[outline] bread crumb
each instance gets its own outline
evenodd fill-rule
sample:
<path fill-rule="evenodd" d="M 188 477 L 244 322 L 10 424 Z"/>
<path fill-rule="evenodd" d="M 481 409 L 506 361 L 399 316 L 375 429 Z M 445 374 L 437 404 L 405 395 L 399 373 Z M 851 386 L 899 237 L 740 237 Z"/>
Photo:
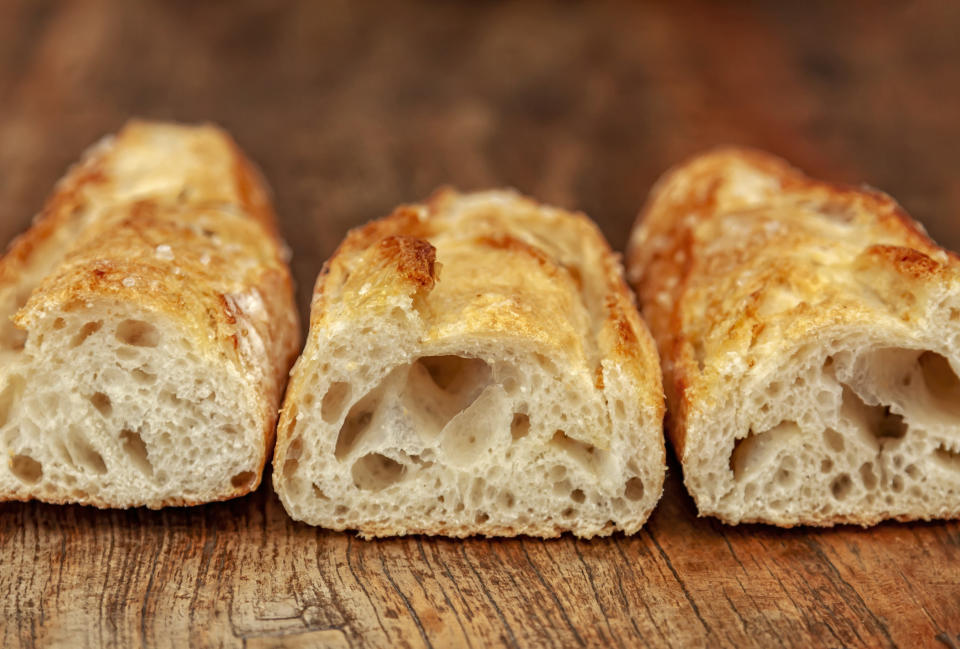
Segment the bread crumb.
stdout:
<path fill-rule="evenodd" d="M 164 260 L 169 261 L 174 259 L 174 255 L 170 246 L 165 244 L 161 244 L 156 247 L 155 254 L 157 258 Z"/>

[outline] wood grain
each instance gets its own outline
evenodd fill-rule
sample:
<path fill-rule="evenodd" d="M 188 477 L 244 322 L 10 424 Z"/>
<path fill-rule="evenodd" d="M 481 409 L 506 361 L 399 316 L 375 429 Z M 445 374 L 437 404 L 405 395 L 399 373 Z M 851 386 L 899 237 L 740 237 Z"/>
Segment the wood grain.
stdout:
<path fill-rule="evenodd" d="M 449 183 L 465 189 L 506 185 L 593 215 L 618 249 L 654 178 L 686 155 L 717 144 L 738 143 L 769 149 L 823 178 L 879 186 L 897 197 L 943 244 L 960 248 L 960 120 L 960 4 L 935 2 L 679 3 L 498 3 L 238 2 L 230 3 L 14 0 L 0 5 L 0 242 L 22 230 L 64 170 L 84 147 L 131 116 L 218 121 L 233 132 L 270 180 L 294 258 L 301 307 L 305 309 L 315 274 L 347 229 Z M 642 533 L 596 541 L 398 539 L 370 543 L 291 522 L 267 486 L 248 499 L 190 509 L 111 511 L 29 504 L 0 504 L 0 647 L 577 647 L 960 647 L 960 523 L 887 524 L 871 529 L 779 530 L 758 526 L 727 527 L 697 516 L 673 465 L 663 501 Z"/>
<path fill-rule="evenodd" d="M 873 529 L 779 530 L 759 526 L 727 527 L 697 516 L 676 479 L 670 481 L 664 501 L 642 533 L 600 541 L 515 539 L 458 541 L 420 537 L 370 542 L 292 522 L 269 490 L 232 503 L 159 511 L 97 511 L 85 508 L 9 504 L 0 506 L 0 592 L 4 592 L 2 646 L 51 646 L 394 647 L 502 646 L 917 647 L 938 645 L 937 634 L 956 634 L 960 597 L 955 566 L 960 559 L 960 524 L 886 524 Z"/>

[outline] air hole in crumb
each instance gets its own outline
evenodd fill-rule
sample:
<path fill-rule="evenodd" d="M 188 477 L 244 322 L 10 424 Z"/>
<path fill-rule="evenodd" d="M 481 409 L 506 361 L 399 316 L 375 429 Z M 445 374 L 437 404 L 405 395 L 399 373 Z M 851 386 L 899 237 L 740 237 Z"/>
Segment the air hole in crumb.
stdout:
<path fill-rule="evenodd" d="M 42 476 L 42 465 L 30 456 L 18 454 L 13 456 L 10 461 L 10 468 L 13 474 L 21 481 L 30 484 L 36 484 Z"/>
<path fill-rule="evenodd" d="M 127 429 L 124 429 L 120 434 L 123 448 L 133 464 L 143 473 L 147 475 L 153 475 L 153 467 L 148 458 L 148 454 L 146 446 L 141 436 L 138 432 Z"/>
<path fill-rule="evenodd" d="M 878 440 L 886 438 L 900 439 L 904 437 L 907 431 L 907 427 L 902 416 L 892 413 L 889 406 L 877 405 L 867 405 L 855 391 L 845 384 L 843 390 L 843 410 L 864 421 L 867 428 Z"/>
<path fill-rule="evenodd" d="M 322 489 L 315 484 L 312 484 L 312 490 L 315 498 L 321 500 L 329 500 L 329 498 Z"/>
<path fill-rule="evenodd" d="M 585 493 L 580 489 L 575 489 L 569 494 L 572 500 L 577 503 L 583 503 L 585 500 Z"/>
<path fill-rule="evenodd" d="M 775 476 L 775 482 L 782 487 L 788 487 L 792 485 L 794 481 L 794 475 L 788 468 L 780 467 Z"/>
<path fill-rule="evenodd" d="M 934 458 L 936 462 L 945 468 L 960 472 L 960 452 L 947 448 L 943 443 L 934 450 Z"/>
<path fill-rule="evenodd" d="M 905 467 L 904 471 L 910 478 L 915 479 L 919 476 L 919 472 L 915 464 L 910 464 Z"/>
<path fill-rule="evenodd" d="M 474 385 L 485 384 L 490 380 L 491 368 L 483 359 L 464 357 L 453 355 L 442 356 L 422 357 L 416 361 L 425 368 L 436 385 L 446 392 L 458 394 L 468 388 L 474 392 Z"/>
<path fill-rule="evenodd" d="M 349 511 L 347 507 L 343 505 L 337 505 L 334 512 L 336 516 L 341 516 L 345 514 Z"/>
<path fill-rule="evenodd" d="M 450 355 L 421 357 L 410 366 L 407 376 L 408 383 L 404 400 L 405 406 L 422 418 L 429 429 L 441 431 L 461 413 L 468 410 L 492 382 L 492 367 L 482 359 Z M 461 444 L 453 439 L 458 435 L 448 431 L 445 435 L 446 443 L 453 445 L 452 452 L 469 463 L 469 449 L 456 450 Z M 462 433 L 476 425 L 470 424 L 469 418 L 456 424 Z"/>
<path fill-rule="evenodd" d="M 404 475 L 406 467 L 400 463 L 379 453 L 370 453 L 358 459 L 352 467 L 351 472 L 355 485 L 360 489 L 374 491 L 386 488 L 400 481 Z"/>
<path fill-rule="evenodd" d="M 572 438 L 565 433 L 565 431 L 557 429 L 549 443 L 552 446 L 561 449 L 579 463 L 592 470 L 596 470 L 596 464 L 603 460 L 604 452 L 599 450 L 593 445 Z"/>
<path fill-rule="evenodd" d="M 924 382 L 936 402 L 951 410 L 955 409 L 960 400 L 960 380 L 945 357 L 934 352 L 924 351 L 918 358 L 918 363 L 921 369 Z"/>
<path fill-rule="evenodd" d="M 906 434 L 907 428 L 902 416 L 891 412 L 889 406 L 883 408 L 880 418 L 875 431 L 877 437 L 902 439 Z"/>
<path fill-rule="evenodd" d="M 546 370 L 547 374 L 553 374 L 554 365 L 552 361 L 544 355 L 537 352 L 534 356 L 535 360 L 540 367 Z"/>
<path fill-rule="evenodd" d="M 105 417 L 109 417 L 112 412 L 112 404 L 110 399 L 104 392 L 95 392 L 90 398 L 91 404 Z"/>
<path fill-rule="evenodd" d="M 381 400 L 383 384 L 381 384 L 359 399 L 349 410 L 340 429 L 335 446 L 335 457 L 342 461 L 352 452 L 370 426 Z"/>
<path fill-rule="evenodd" d="M 339 460 L 343 460 L 350 452 L 363 432 L 369 427 L 373 414 L 371 411 L 364 410 L 357 412 L 356 405 L 348 414 L 346 419 L 340 431 L 335 448 L 335 457 Z"/>
<path fill-rule="evenodd" d="M 833 464 L 832 460 L 828 458 L 824 458 L 821 462 L 821 466 L 820 468 L 822 473 L 827 474 L 831 472 L 833 468 Z"/>
<path fill-rule="evenodd" d="M 569 507 L 565 509 L 564 509 L 562 513 L 561 514 L 563 518 L 570 518 L 574 515 L 575 511 L 573 507 Z"/>
<path fill-rule="evenodd" d="M 85 470 L 98 474 L 105 474 L 107 469 L 102 456 L 78 430 L 70 428 L 69 440 L 73 451 L 72 456 L 75 460 L 79 462 Z"/>
<path fill-rule="evenodd" d="M 6 386 L 0 394 L 0 426 L 5 425 L 9 420 L 11 410 L 15 401 L 18 400 L 23 391 L 25 385 L 25 381 L 22 376 L 15 374 L 11 375 Z"/>
<path fill-rule="evenodd" d="M 511 425 L 511 435 L 513 440 L 516 441 L 524 437 L 529 433 L 530 425 L 529 415 L 522 413 L 514 413 Z"/>
<path fill-rule="evenodd" d="M 282 471 L 284 477 L 289 478 L 295 473 L 298 467 L 300 457 L 302 453 L 302 439 L 298 437 L 291 442 L 287 448 L 286 455 Z"/>
<path fill-rule="evenodd" d="M 322 399 L 321 408 L 321 416 L 326 423 L 333 423 L 339 420 L 346 402 L 350 395 L 351 387 L 349 383 L 345 382 L 333 382 Z"/>
<path fill-rule="evenodd" d="M 570 493 L 572 489 L 572 485 L 570 481 L 566 479 L 553 483 L 553 490 L 556 495 L 561 496 L 566 495 Z"/>
<path fill-rule="evenodd" d="M 853 486 L 852 480 L 848 474 L 844 473 L 838 476 L 832 481 L 830 489 L 833 496 L 836 500 L 841 501 L 847 497 L 851 491 Z"/>
<path fill-rule="evenodd" d="M 479 512 L 476 516 L 475 520 L 476 524 L 480 525 L 484 524 L 488 522 L 490 518 L 489 514 L 485 512 Z"/>
<path fill-rule="evenodd" d="M 137 351 L 133 348 L 129 347 L 121 347 L 115 352 L 118 359 L 126 361 L 136 359 L 138 355 Z"/>
<path fill-rule="evenodd" d="M 507 491 L 501 493 L 498 498 L 498 503 L 502 508 L 507 509 L 512 509 L 515 504 L 515 498 L 512 492 Z"/>
<path fill-rule="evenodd" d="M 76 348 L 82 344 L 92 335 L 101 329 L 103 324 L 102 321 L 86 322 L 71 341 L 70 346 Z"/>
<path fill-rule="evenodd" d="M 828 448 L 832 451 L 838 453 L 843 451 L 845 446 L 844 437 L 834 429 L 828 428 L 825 429 L 823 434 L 824 440 Z"/>
<path fill-rule="evenodd" d="M 125 344 L 140 347 L 156 347 L 159 343 L 159 333 L 154 325 L 141 320 L 127 319 L 120 323 L 117 327 L 116 332 L 116 336 L 119 341 Z"/>
<path fill-rule="evenodd" d="M 878 479 L 873 469 L 873 465 L 870 461 L 866 463 L 862 464 L 859 470 L 861 476 L 861 480 L 865 488 L 872 491 L 877 485 Z"/>
<path fill-rule="evenodd" d="M 743 478 L 748 461 L 753 453 L 753 449 L 757 444 L 758 435 L 751 429 L 745 437 L 736 440 L 729 461 L 729 467 L 734 476 L 735 481 L 739 481 Z"/>
<path fill-rule="evenodd" d="M 644 487 L 642 481 L 639 477 L 633 477 L 627 481 L 624 494 L 627 499 L 633 501 L 637 501 L 642 499 L 644 494 Z"/>
<path fill-rule="evenodd" d="M 153 384 L 157 380 L 157 375 L 143 370 L 144 369 L 136 368 L 131 370 L 131 374 L 138 384 L 139 383 L 145 385 Z"/>
<path fill-rule="evenodd" d="M 234 488 L 241 489 L 246 488 L 248 489 L 252 487 L 252 483 L 256 474 L 252 471 L 245 471 L 234 475 L 231 479 L 231 484 Z"/>
<path fill-rule="evenodd" d="M 904 486 L 903 480 L 901 476 L 895 475 L 892 479 L 891 483 L 891 487 L 893 491 L 898 493 L 902 491 Z"/>
<path fill-rule="evenodd" d="M 66 325 L 65 319 L 59 317 L 55 319 L 55 320 L 52 326 L 53 330 L 59 330 L 63 329 Z"/>

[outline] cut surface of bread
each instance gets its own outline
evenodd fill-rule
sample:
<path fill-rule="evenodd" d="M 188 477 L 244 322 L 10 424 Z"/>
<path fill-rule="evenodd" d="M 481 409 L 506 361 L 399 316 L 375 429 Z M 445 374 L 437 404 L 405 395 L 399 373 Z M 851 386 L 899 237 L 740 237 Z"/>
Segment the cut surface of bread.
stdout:
<path fill-rule="evenodd" d="M 366 537 L 418 533 L 463 536 L 478 534 L 555 536 L 567 530 L 584 537 L 639 530 L 661 494 L 665 468 L 662 434 L 663 393 L 653 342 L 634 307 L 619 264 L 596 227 L 584 216 L 540 205 L 506 190 L 461 195 L 446 189 L 424 204 L 399 208 L 389 217 L 350 232 L 317 281 L 306 348 L 294 369 L 282 412 L 274 463 L 274 486 L 288 512 L 296 519 L 338 530 L 354 529 Z"/>
<path fill-rule="evenodd" d="M 273 439 L 274 424 L 286 374 L 298 349 L 299 331 L 290 278 L 264 182 L 226 134 L 215 128 L 132 121 L 119 133 L 96 144 L 62 180 L 31 228 L 12 243 L 0 266 L 0 499 L 90 504 L 102 507 L 189 505 L 239 496 L 257 488 Z"/>
<path fill-rule="evenodd" d="M 702 513 L 730 522 L 765 522 L 779 525 L 855 523 L 866 526 L 885 519 L 956 518 L 960 513 L 960 265 L 955 255 L 938 247 L 890 197 L 872 190 L 842 187 L 810 179 L 777 158 L 755 151 L 723 150 L 700 156 L 668 173 L 655 188 L 631 236 L 627 268 L 661 353 L 669 410 L 669 434 L 683 466 L 685 484 Z"/>

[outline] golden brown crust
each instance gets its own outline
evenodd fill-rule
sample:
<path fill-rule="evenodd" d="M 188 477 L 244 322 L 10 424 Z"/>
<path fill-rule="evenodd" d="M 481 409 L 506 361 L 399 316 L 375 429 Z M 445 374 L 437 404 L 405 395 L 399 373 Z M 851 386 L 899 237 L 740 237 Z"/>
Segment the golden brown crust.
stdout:
<path fill-rule="evenodd" d="M 693 158 L 670 171 L 658 182 L 634 226 L 627 254 L 628 273 L 661 354 L 669 409 L 669 436 L 684 465 L 701 448 L 710 413 L 731 400 L 741 377 L 755 367 L 768 362 L 770 340 L 783 350 L 796 342 L 845 327 L 892 317 L 909 323 L 919 300 L 960 277 L 958 256 L 937 246 L 891 197 L 874 190 L 842 186 L 811 179 L 778 158 L 753 150 L 722 149 Z M 814 517 L 800 522 L 820 525 L 844 522 L 871 524 L 876 519 L 842 515 L 829 520 Z"/>
<path fill-rule="evenodd" d="M 66 175 L 29 230 L 14 241 L 0 263 L 0 295 L 15 291 L 29 297 L 24 306 L 14 302 L 16 326 L 28 330 L 50 312 L 74 310 L 94 301 L 130 302 L 178 323 L 203 356 L 229 363 L 257 378 L 266 461 L 273 441 L 275 420 L 287 373 L 299 347 L 299 331 L 291 279 L 266 186 L 258 173 L 227 134 L 212 126 L 193 127 L 133 121 L 115 136 L 93 147 L 79 164 Z M 220 497 L 224 499 L 244 494 L 258 485 L 262 464 L 255 481 Z M 263 353 L 241 339 L 254 331 L 265 343 Z M 181 498 L 170 498 L 159 506 L 197 504 Z M 170 148 L 170 161 L 157 154 L 157 147 Z M 92 498 L 80 502 L 110 507 Z M 255 309 L 242 298 L 252 296 Z"/>

